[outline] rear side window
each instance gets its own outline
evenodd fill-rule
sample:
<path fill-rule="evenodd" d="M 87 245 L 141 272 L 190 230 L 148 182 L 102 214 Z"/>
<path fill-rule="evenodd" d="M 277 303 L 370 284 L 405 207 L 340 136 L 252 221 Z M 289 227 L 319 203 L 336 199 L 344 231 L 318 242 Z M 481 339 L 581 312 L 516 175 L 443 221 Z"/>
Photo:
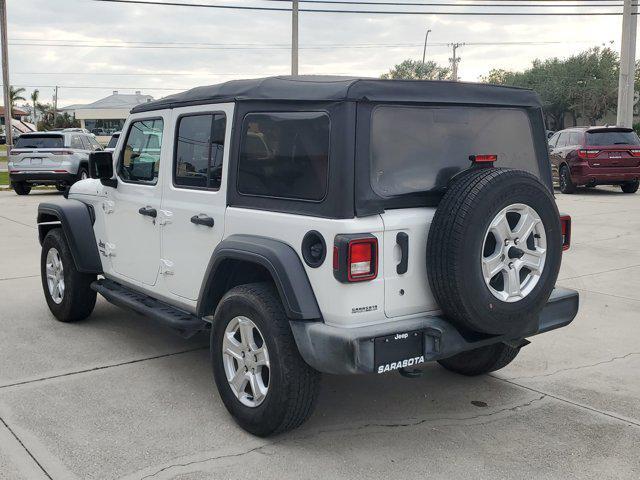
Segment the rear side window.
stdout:
<path fill-rule="evenodd" d="M 373 111 L 371 129 L 371 185 L 375 192 L 382 197 L 390 197 L 409 193 L 431 191 L 445 188 L 450 178 L 458 172 L 470 166 L 469 156 L 477 154 L 497 154 L 498 158 L 496 165 L 524 170 L 539 177 L 539 168 L 533 141 L 531 127 L 527 113 L 520 109 L 467 107 L 414 107 L 380 106 Z"/>
<path fill-rule="evenodd" d="M 605 131 L 599 132 L 586 132 L 586 145 L 591 146 L 625 145 L 640 145 L 640 140 L 635 132 L 631 131 Z"/>
<path fill-rule="evenodd" d="M 297 199 L 312 201 L 321 201 L 327 193 L 330 125 L 329 115 L 322 112 L 284 112 L 282 113 L 256 113 L 246 115 L 243 122 L 238 175 L 238 189 L 240 193 L 261 196 Z"/>
<path fill-rule="evenodd" d="M 569 137 L 569 141 L 568 145 L 573 146 L 577 146 L 582 145 L 582 133 L 578 132 L 571 132 L 570 136 Z"/>
<path fill-rule="evenodd" d="M 82 139 L 79 135 L 72 135 L 70 141 L 70 148 L 74 149 L 78 149 L 82 150 L 86 149 L 85 145 L 83 144 Z"/>
<path fill-rule="evenodd" d="M 44 135 L 39 136 L 35 135 L 24 135 L 17 138 L 14 148 L 32 148 L 36 149 L 57 148 L 62 148 L 64 145 L 64 141 L 62 136 Z"/>
<path fill-rule="evenodd" d="M 179 118 L 174 169 L 174 186 L 185 187 L 219 189 L 221 184 L 226 118 L 224 114 L 200 114 L 186 116 Z"/>
<path fill-rule="evenodd" d="M 128 132 L 126 141 L 120 157 L 118 172 L 123 181 L 133 183 L 138 183 L 154 185 L 157 181 L 159 169 L 161 148 L 163 132 L 163 119 L 158 119 L 133 121 Z"/>

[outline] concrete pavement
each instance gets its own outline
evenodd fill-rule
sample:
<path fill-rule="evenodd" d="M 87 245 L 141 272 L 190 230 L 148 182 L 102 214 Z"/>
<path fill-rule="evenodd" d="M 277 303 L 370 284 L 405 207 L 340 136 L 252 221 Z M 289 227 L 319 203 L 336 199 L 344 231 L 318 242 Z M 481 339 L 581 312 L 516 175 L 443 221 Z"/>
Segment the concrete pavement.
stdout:
<path fill-rule="evenodd" d="M 570 196 L 558 194 L 560 208 L 574 217 L 573 247 L 565 256 L 559 284 L 581 290 L 581 313 L 570 327 L 534 338 L 511 365 L 494 375 L 470 379 L 452 374 L 434 364 L 427 367 L 424 378 L 409 380 L 398 375 L 345 377 L 325 376 L 317 410 L 308 423 L 296 431 L 270 439 L 257 439 L 240 430 L 228 416 L 213 385 L 204 336 L 185 341 L 146 320 L 117 308 L 100 299 L 92 317 L 83 323 L 66 325 L 55 321 L 48 311 L 41 292 L 35 210 L 39 201 L 62 201 L 60 194 L 39 190 L 26 197 L 0 191 L 0 417 L 0 479 L 128 479 L 319 478 L 399 478 L 627 479 L 640 478 L 640 345 L 640 250 L 640 194 L 625 195 L 612 188 L 600 188 Z"/>

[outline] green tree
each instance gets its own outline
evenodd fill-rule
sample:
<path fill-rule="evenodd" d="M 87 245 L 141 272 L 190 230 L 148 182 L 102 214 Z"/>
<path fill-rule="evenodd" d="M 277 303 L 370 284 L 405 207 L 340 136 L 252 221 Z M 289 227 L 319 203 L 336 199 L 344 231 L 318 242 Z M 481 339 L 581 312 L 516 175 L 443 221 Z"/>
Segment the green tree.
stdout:
<path fill-rule="evenodd" d="M 387 79 L 427 80 L 444 80 L 450 76 L 450 69 L 448 68 L 439 66 L 436 62 L 430 61 L 424 62 L 408 59 L 398 64 L 387 73 L 383 74 L 380 78 Z"/>
<path fill-rule="evenodd" d="M 12 86 L 10 86 L 9 96 L 10 100 L 11 112 L 13 111 L 14 106 L 17 101 L 25 101 L 25 98 L 21 95 L 25 92 L 25 88 L 17 88 L 17 89 Z"/>
<path fill-rule="evenodd" d="M 39 98 L 39 90 L 35 89 L 30 96 L 30 98 L 32 102 L 33 107 L 32 114 L 32 123 L 36 124 L 36 119 L 37 105 Z"/>

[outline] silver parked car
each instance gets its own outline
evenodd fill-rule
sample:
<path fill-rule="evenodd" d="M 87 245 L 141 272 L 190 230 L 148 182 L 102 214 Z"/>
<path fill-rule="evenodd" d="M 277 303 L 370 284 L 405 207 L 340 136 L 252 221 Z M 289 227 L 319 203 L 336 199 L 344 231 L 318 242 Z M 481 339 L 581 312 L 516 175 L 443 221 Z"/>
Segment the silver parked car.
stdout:
<path fill-rule="evenodd" d="M 104 150 L 93 135 L 76 129 L 68 129 L 60 131 L 24 133 L 17 139 L 9 157 L 8 168 L 11 184 L 17 195 L 28 195 L 33 185 L 55 185 L 61 192 L 76 181 L 89 177 L 88 157 L 91 152 Z"/>

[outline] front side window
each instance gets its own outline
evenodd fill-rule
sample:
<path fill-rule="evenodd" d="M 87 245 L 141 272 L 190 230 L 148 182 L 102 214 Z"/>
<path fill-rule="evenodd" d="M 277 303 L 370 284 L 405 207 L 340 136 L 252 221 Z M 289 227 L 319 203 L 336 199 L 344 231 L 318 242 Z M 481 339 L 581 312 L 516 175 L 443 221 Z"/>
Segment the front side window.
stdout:
<path fill-rule="evenodd" d="M 255 113 L 246 115 L 243 122 L 238 175 L 238 189 L 240 193 L 259 196 L 321 201 L 327 193 L 330 132 L 330 117 L 324 112 L 282 112 L 280 113 Z"/>
<path fill-rule="evenodd" d="M 539 176 L 539 168 L 534 145 L 531 126 L 527 113 L 523 109 L 488 107 L 426 107 L 382 106 L 373 110 L 371 125 L 370 179 L 373 190 L 383 198 L 412 193 L 435 191 L 445 188 L 452 176 L 470 166 L 469 156 L 480 154 L 496 154 L 498 158 L 496 166 L 521 169 Z"/>
<path fill-rule="evenodd" d="M 163 120 L 158 119 L 142 120 L 132 122 L 127 134 L 126 142 L 122 151 L 118 168 L 118 175 L 126 182 L 149 184 L 153 185 L 157 183 L 163 132 Z"/>
<path fill-rule="evenodd" d="M 179 119 L 174 170 L 174 185 L 180 187 L 219 189 L 221 184 L 222 176 L 222 162 L 224 150 L 224 142 L 226 123 L 226 118 L 224 114 L 201 114 L 185 116 Z"/>
<path fill-rule="evenodd" d="M 549 141 L 549 146 L 554 147 L 556 147 L 557 142 L 560 135 L 561 134 L 557 133 L 553 135 Z"/>

